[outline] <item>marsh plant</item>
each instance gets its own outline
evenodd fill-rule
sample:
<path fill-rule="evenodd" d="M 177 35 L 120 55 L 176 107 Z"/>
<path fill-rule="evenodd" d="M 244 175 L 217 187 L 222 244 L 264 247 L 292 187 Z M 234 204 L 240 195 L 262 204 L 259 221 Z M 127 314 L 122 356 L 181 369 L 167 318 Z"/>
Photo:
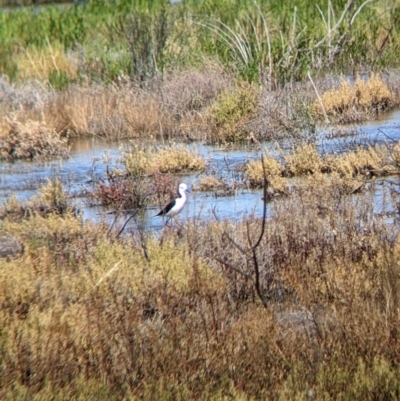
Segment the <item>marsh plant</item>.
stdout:
<path fill-rule="evenodd" d="M 331 180 L 342 192 L 351 193 L 363 186 L 365 182 L 375 178 L 399 174 L 399 144 L 390 144 L 361 146 L 349 152 L 341 154 L 330 154 L 320 155 L 314 145 L 304 144 L 294 148 L 289 154 L 280 153 L 273 158 L 266 150 L 264 156 L 264 169 L 260 160 L 252 160 L 245 164 L 245 179 L 251 187 L 259 188 L 264 185 L 264 173 L 272 194 L 285 194 L 289 186 L 287 178 L 314 175 L 321 176 L 325 173 L 327 181 Z"/>
<path fill-rule="evenodd" d="M 398 101 L 380 77 L 373 74 L 366 81 L 358 76 L 354 84 L 350 84 L 348 81 L 342 80 L 339 88 L 330 90 L 324 93 L 319 101 L 316 100 L 313 107 L 320 116 L 324 113 L 329 118 L 337 122 L 344 123 L 354 122 L 367 119 L 366 116 L 387 110 L 393 107 Z"/>
<path fill-rule="evenodd" d="M 120 400 L 125 399 L 224 399 L 228 393 L 230 399 L 307 399 L 311 394 L 316 399 L 391 399 L 399 393 L 398 373 L 399 343 L 398 328 L 399 255 L 398 228 L 374 212 L 372 193 L 366 193 L 354 198 L 346 196 L 324 175 L 312 174 L 288 196 L 277 199 L 271 207 L 270 217 L 263 219 L 250 218 L 240 221 L 187 222 L 178 229 L 165 229 L 160 237 L 133 232 L 118 239 L 108 237 L 108 227 L 83 221 L 70 213 L 26 216 L 17 221 L 6 217 L 0 220 L 0 230 L 16 237 L 24 246 L 24 254 L 7 262 L 0 262 L 1 382 L 0 395 L 2 399 L 71 399 L 76 398 Z M 398 194 L 391 193 L 386 202 L 398 203 Z"/>
<path fill-rule="evenodd" d="M 57 132 L 46 124 L 45 121 L 35 121 L 29 120 L 23 123 L 13 118 L 5 118 L 0 129 L 0 159 L 11 161 L 16 159 L 45 160 L 56 158 L 69 158 L 69 153 L 68 138 Z"/>
<path fill-rule="evenodd" d="M 245 123 L 257 110 L 258 99 L 259 93 L 255 87 L 244 83 L 239 83 L 233 92 L 222 92 L 208 110 L 210 122 L 214 132 L 213 137 L 214 142 L 243 142 L 250 132 L 246 132 Z"/>
<path fill-rule="evenodd" d="M 176 173 L 183 172 L 200 171 L 205 169 L 206 163 L 206 159 L 195 151 L 183 146 L 147 147 L 142 147 L 137 144 L 132 147 L 124 150 L 124 162 L 127 174 L 131 176 L 153 175 L 159 173 Z"/>

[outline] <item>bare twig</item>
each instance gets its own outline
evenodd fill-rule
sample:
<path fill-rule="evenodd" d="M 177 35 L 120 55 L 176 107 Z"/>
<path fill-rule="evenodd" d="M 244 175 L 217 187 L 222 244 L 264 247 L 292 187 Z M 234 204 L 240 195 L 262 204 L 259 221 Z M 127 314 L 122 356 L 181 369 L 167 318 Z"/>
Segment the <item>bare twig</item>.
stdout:
<path fill-rule="evenodd" d="M 117 239 L 120 235 L 121 235 L 129 221 L 137 214 L 138 210 L 136 209 L 125 222 L 124 224 L 116 236 Z"/>
<path fill-rule="evenodd" d="M 224 261 L 217 257 L 214 258 L 216 260 L 231 270 L 240 274 L 251 281 L 254 287 L 256 293 L 264 308 L 268 308 L 268 302 L 264 295 L 260 278 L 260 268 L 257 254 L 257 250 L 265 234 L 266 219 L 267 213 L 267 193 L 268 183 L 265 166 L 264 158 L 263 155 L 261 159 L 263 170 L 263 213 L 261 225 L 261 229 L 256 242 L 253 244 L 250 233 L 250 226 L 248 222 L 246 226 L 247 234 L 247 239 L 249 250 L 240 245 L 224 231 L 222 235 L 228 239 L 241 254 L 245 256 L 247 260 L 251 259 L 253 267 L 253 272 L 249 273 L 241 269 L 239 269 Z"/>

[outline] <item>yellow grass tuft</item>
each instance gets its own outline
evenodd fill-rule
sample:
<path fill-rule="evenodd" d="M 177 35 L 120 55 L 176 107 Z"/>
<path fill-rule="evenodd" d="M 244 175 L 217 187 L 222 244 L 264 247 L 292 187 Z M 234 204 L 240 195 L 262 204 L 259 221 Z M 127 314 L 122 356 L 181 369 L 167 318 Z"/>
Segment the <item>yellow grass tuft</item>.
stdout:
<path fill-rule="evenodd" d="M 171 146 L 163 148 L 148 148 L 144 149 L 136 146 L 124 152 L 124 161 L 127 172 L 130 175 L 138 176 L 139 175 L 163 173 L 174 173 L 186 171 L 199 171 L 204 170 L 206 163 L 205 158 L 194 151 L 182 146 Z"/>
<path fill-rule="evenodd" d="M 392 171 L 394 172 L 395 168 L 391 164 L 389 156 L 389 152 L 386 147 L 375 145 L 377 146 L 369 146 L 366 148 L 359 148 L 356 150 L 342 155 L 328 156 L 325 158 L 325 162 L 329 170 L 337 173 L 341 178 L 353 178 L 358 176 L 368 178 L 375 176 L 385 175 Z"/>
<path fill-rule="evenodd" d="M 65 74 L 67 77 L 72 78 L 76 76 L 78 71 L 77 63 L 70 57 L 68 57 L 63 45 L 59 43 L 48 43 L 46 46 L 39 48 L 35 46 L 28 46 L 15 55 L 16 59 L 15 61 L 18 66 L 18 79 L 23 82 L 33 79 L 44 82 L 47 82 L 52 73 Z"/>
<path fill-rule="evenodd" d="M 303 145 L 294 149 L 291 155 L 286 156 L 285 159 L 287 167 L 290 173 L 297 176 L 308 174 L 313 174 L 320 171 L 323 166 L 323 163 L 314 145 Z"/>
<path fill-rule="evenodd" d="M 393 96 L 389 89 L 383 81 L 377 76 L 373 74 L 366 82 L 358 77 L 354 86 L 354 90 L 357 103 L 361 108 L 366 108 L 371 107 L 378 110 L 387 108 L 393 101 Z"/>
<path fill-rule="evenodd" d="M 369 113 L 386 109 L 393 106 L 395 102 L 394 96 L 384 82 L 377 76 L 373 74 L 368 80 L 364 80 L 358 77 L 353 87 L 346 81 L 342 80 L 339 89 L 330 90 L 323 94 L 321 98 L 323 106 L 327 115 L 334 118 L 337 117 L 339 121 L 344 122 L 360 118 L 359 113 Z M 317 114 L 322 116 L 323 112 L 319 101 L 315 101 L 313 107 Z"/>
<path fill-rule="evenodd" d="M 287 184 L 286 179 L 281 175 L 285 172 L 285 167 L 277 160 L 270 155 L 266 150 L 265 152 L 264 158 L 265 174 L 267 179 L 270 187 L 276 193 L 285 193 L 287 189 Z M 264 173 L 262 164 L 261 160 L 253 160 L 246 164 L 245 173 L 246 177 L 252 187 L 262 187 L 264 180 Z"/>
<path fill-rule="evenodd" d="M 304 145 L 294 149 L 291 154 L 284 157 L 286 164 L 282 165 L 279 161 L 268 154 L 263 158 L 266 169 L 266 176 L 270 185 L 274 192 L 281 193 L 287 192 L 288 185 L 284 176 L 288 174 L 295 176 L 307 175 L 312 176 L 317 175 L 316 180 L 322 180 L 327 184 L 336 186 L 341 193 L 352 193 L 360 187 L 365 179 L 399 173 L 400 169 L 400 144 L 394 146 L 380 145 L 360 147 L 353 151 L 339 155 L 326 155 L 321 158 L 314 145 Z M 245 168 L 245 176 L 251 186 L 259 187 L 263 186 L 263 172 L 261 159 L 248 162 Z M 306 185 L 315 181 L 309 180 Z M 326 178 L 322 178 L 325 173 Z"/>

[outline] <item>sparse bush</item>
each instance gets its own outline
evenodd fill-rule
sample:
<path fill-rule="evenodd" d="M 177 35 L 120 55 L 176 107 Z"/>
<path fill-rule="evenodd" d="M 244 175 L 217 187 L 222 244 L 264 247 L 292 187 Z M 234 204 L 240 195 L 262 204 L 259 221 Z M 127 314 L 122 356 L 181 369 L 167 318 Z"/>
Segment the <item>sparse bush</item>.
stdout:
<path fill-rule="evenodd" d="M 256 112 L 258 101 L 258 92 L 253 86 L 243 83 L 238 85 L 235 91 L 231 92 L 225 92 L 221 93 L 215 103 L 209 108 L 209 116 L 211 124 L 215 126 L 213 136 L 213 140 L 217 142 L 239 142 L 245 139 L 247 133 L 243 128 L 243 124 Z"/>
<path fill-rule="evenodd" d="M 5 119 L 2 135 L 0 138 L 0 159 L 11 160 L 19 159 L 44 160 L 57 157 L 66 158 L 69 156 L 68 139 L 63 137 L 52 128 L 48 127 L 44 121 L 29 121 L 23 123 L 9 119 Z"/>
<path fill-rule="evenodd" d="M 203 112 L 216 100 L 220 93 L 229 89 L 232 85 L 232 81 L 233 77 L 226 73 L 219 64 L 207 62 L 201 68 L 180 70 L 165 73 L 159 88 L 161 95 L 160 103 L 173 117 L 181 119 L 190 114 L 197 114 Z"/>

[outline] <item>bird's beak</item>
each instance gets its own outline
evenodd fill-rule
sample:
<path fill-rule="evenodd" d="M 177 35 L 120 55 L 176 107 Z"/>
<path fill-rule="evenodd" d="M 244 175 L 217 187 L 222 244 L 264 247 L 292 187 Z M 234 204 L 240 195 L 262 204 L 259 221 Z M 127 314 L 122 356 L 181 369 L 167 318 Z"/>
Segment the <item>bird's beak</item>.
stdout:
<path fill-rule="evenodd" d="M 192 192 L 188 189 L 184 190 L 189 193 L 190 193 Z"/>

